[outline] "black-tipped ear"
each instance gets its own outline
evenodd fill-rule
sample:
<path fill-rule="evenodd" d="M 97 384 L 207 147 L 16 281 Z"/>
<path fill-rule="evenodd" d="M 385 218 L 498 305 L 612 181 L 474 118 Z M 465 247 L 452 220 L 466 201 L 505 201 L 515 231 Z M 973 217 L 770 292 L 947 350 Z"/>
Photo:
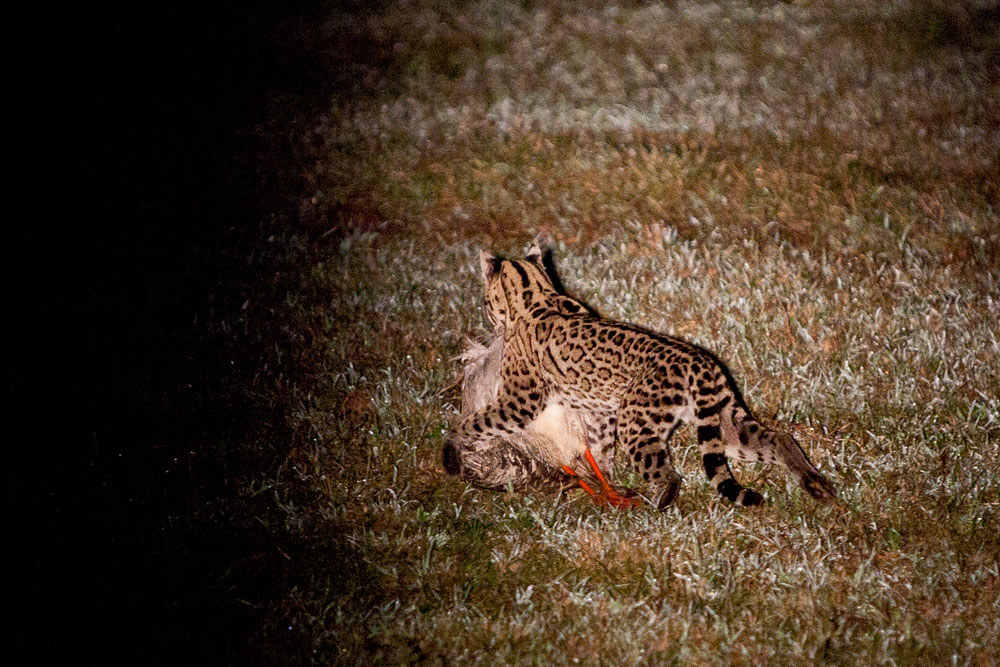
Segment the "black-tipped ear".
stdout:
<path fill-rule="evenodd" d="M 542 246 L 537 243 L 533 243 L 528 247 L 528 251 L 524 258 L 540 267 L 542 264 L 542 258 L 545 254 L 545 250 L 542 250 Z"/>
<path fill-rule="evenodd" d="M 544 266 L 544 257 L 551 254 L 551 248 L 553 244 L 552 236 L 545 232 L 541 232 L 536 235 L 528 249 L 525 257 L 540 267 Z"/>
<path fill-rule="evenodd" d="M 479 255 L 479 259 L 481 271 L 484 282 L 488 281 L 493 275 L 499 271 L 502 263 L 502 259 L 491 254 L 481 249 Z"/>

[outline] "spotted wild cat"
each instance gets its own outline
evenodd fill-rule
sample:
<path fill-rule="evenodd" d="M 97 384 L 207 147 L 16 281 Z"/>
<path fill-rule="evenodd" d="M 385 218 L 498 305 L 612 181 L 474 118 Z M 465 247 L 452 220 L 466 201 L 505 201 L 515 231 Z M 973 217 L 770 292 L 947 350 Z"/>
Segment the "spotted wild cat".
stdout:
<path fill-rule="evenodd" d="M 444 445 L 444 466 L 450 474 L 468 473 L 463 462 L 490 448 L 490 443 L 523 433 L 546 410 L 567 410 L 579 415 L 586 426 L 586 455 L 595 473 L 602 479 L 597 460 L 607 468 L 613 461 L 616 444 L 651 487 L 661 510 L 674 501 L 682 478 L 673 468 L 668 440 L 683 422 L 695 425 L 704 471 L 722 497 L 742 505 L 756 505 L 764 500 L 760 494 L 739 484 L 732 475 L 728 459 L 777 463 L 787 468 L 813 498 L 827 502 L 837 497 L 833 485 L 812 465 L 792 436 L 765 426 L 753 417 L 724 366 L 710 352 L 680 339 L 651 332 L 636 326 L 604 320 L 557 288 L 544 266 L 542 251 L 533 246 L 525 260 L 505 260 L 481 251 L 480 264 L 486 286 L 485 309 L 489 320 L 504 339 L 496 397 L 492 402 L 465 417 Z M 634 504 L 605 486 L 606 499 L 618 505 Z"/>

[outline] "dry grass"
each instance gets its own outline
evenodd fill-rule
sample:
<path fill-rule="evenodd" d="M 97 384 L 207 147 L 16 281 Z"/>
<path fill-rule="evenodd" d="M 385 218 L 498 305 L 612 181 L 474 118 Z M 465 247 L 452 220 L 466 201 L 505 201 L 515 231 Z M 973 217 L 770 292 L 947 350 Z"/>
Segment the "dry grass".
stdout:
<path fill-rule="evenodd" d="M 290 557 L 291 590 L 265 629 L 268 640 L 297 648 L 302 661 L 560 664 L 791 663 L 995 664 L 1000 658 L 1000 474 L 1000 298 L 998 9 L 991 3 L 695 3 L 588 5 L 552 1 L 519 8 L 497 2 L 473 2 L 456 11 L 431 1 L 393 5 L 378 14 L 331 15 L 331 29 L 363 33 L 380 55 L 378 68 L 360 66 L 353 95 L 337 99 L 316 133 L 326 157 L 313 176 L 316 191 L 300 210 L 308 233 L 287 243 L 303 270 L 285 304 L 291 355 L 307 369 L 298 408 L 288 417 L 297 442 L 279 470 L 243 486 L 243 494 L 271 494 L 282 522 L 272 533 L 314 545 L 312 551 Z M 756 412 L 788 422 L 852 509 L 843 512 L 813 503 L 777 471 L 745 465 L 737 471 L 771 500 L 761 511 L 736 510 L 717 499 L 699 472 L 691 433 L 673 443 L 686 480 L 677 504 L 666 513 L 595 510 L 578 493 L 506 495 L 476 490 L 445 476 L 439 461 L 442 435 L 457 416 L 457 355 L 464 335 L 485 335 L 474 257 L 479 246 L 515 254 L 540 229 L 557 238 L 556 261 L 568 289 L 605 314 L 697 341 L 727 361 Z"/>

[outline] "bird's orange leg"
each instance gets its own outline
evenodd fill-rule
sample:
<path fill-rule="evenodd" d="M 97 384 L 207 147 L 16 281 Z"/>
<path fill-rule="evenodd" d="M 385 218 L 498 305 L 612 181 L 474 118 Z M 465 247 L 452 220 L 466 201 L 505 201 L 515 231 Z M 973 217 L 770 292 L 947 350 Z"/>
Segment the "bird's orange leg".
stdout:
<path fill-rule="evenodd" d="M 602 491 L 601 495 L 604 496 L 606 502 L 615 507 L 622 508 L 632 508 L 640 506 L 640 499 L 632 497 L 625 497 L 618 493 L 606 480 L 599 467 L 593 457 L 589 447 L 585 452 L 585 457 L 588 463 L 602 485 Z"/>
<path fill-rule="evenodd" d="M 593 457 L 588 447 L 585 452 L 585 458 L 600 482 L 602 487 L 601 492 L 596 492 L 573 470 L 568 466 L 562 466 L 563 471 L 571 476 L 576 477 L 580 486 L 592 499 L 594 503 L 599 505 L 608 504 L 618 508 L 633 508 L 639 506 L 640 502 L 638 498 L 625 497 L 618 493 L 607 481 Z"/>
<path fill-rule="evenodd" d="M 576 477 L 579 485 L 587 494 L 591 496 L 595 503 L 598 503 L 600 495 L 591 488 L 573 469 L 568 466 L 562 466 L 562 470 L 572 477 Z"/>

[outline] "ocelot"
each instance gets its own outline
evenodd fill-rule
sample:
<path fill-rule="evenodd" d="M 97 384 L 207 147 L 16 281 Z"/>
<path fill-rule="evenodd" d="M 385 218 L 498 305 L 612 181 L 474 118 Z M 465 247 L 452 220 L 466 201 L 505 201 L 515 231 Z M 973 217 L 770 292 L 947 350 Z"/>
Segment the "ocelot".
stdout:
<path fill-rule="evenodd" d="M 499 364 L 492 360 L 499 382 L 493 382 L 494 399 L 465 417 L 445 443 L 443 457 L 446 470 L 472 480 L 504 477 L 495 466 L 513 465 L 532 473 L 550 473 L 552 468 L 573 472 L 570 461 L 584 454 L 604 487 L 602 498 L 618 505 L 634 505 L 606 484 L 598 466 L 611 469 L 617 446 L 651 487 L 653 501 L 662 509 L 674 501 L 682 479 L 674 469 L 668 441 L 683 422 L 695 426 L 705 475 L 724 498 L 741 505 L 760 505 L 762 495 L 736 482 L 729 465 L 729 459 L 781 464 L 813 498 L 828 503 L 836 498 L 835 488 L 810 462 L 791 434 L 769 428 L 751 415 L 726 367 L 709 351 L 675 337 L 658 334 L 636 326 L 602 319 L 579 301 L 565 294 L 543 260 L 542 250 L 534 245 L 523 260 L 506 260 L 481 251 L 480 264 L 486 287 L 485 312 L 502 340 Z M 561 419 L 580 427 L 583 437 L 563 437 L 551 425 Z M 538 450 L 537 444 L 546 438 L 524 438 L 533 431 L 550 434 L 557 451 Z M 482 462 L 494 461 L 493 469 Z"/>

